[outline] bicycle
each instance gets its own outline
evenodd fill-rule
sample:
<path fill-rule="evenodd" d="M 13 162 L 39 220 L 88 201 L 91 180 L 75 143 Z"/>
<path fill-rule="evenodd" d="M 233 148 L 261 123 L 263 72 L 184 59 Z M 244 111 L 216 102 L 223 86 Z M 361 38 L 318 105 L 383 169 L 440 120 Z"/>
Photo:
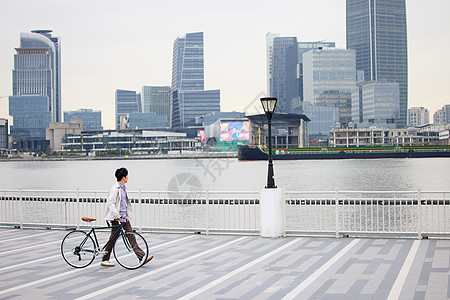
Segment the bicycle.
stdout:
<path fill-rule="evenodd" d="M 65 261 L 71 266 L 77 268 L 83 268 L 89 266 L 94 260 L 97 255 L 101 254 L 105 254 L 105 249 L 108 243 L 114 242 L 113 250 L 114 256 L 117 262 L 123 267 L 127 269 L 137 269 L 143 265 L 149 255 L 149 250 L 146 240 L 138 233 L 134 231 L 130 232 L 126 232 L 120 223 L 116 225 L 104 227 L 93 227 L 92 222 L 97 219 L 82 216 L 82 220 L 91 224 L 91 228 L 89 232 L 81 230 L 75 230 L 68 233 L 63 239 L 61 243 L 61 253 Z M 100 247 L 95 230 L 104 229 L 110 229 L 112 228 L 120 228 L 108 240 L 103 247 Z M 140 257 L 135 253 L 139 248 L 143 250 L 144 256 Z M 136 246 L 133 248 L 132 244 Z"/>

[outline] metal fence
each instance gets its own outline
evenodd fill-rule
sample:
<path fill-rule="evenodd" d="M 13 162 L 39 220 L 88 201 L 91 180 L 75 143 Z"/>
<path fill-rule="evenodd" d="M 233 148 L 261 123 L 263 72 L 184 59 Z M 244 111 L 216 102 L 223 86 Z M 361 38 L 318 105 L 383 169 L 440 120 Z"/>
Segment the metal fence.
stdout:
<path fill-rule="evenodd" d="M 284 227 L 287 235 L 323 235 L 339 237 L 349 235 L 389 235 L 397 237 L 406 236 L 415 236 L 419 238 L 430 236 L 450 236 L 450 191 L 331 191 L 319 192 L 283 192 L 285 205 L 284 216 Z M 180 191 L 173 192 L 163 191 L 129 191 L 128 194 L 133 205 L 133 227 L 142 231 L 185 231 L 190 232 L 259 234 L 260 222 L 259 191 L 242 192 Z M 103 225 L 105 203 L 107 198 L 107 192 L 102 191 L 60 190 L 0 190 L 0 224 L 4 226 L 62 228 L 79 228 L 88 225 L 80 219 L 84 216 L 92 217 L 98 220 L 95 225 Z"/>
<path fill-rule="evenodd" d="M 334 234 L 338 237 L 348 235 L 387 235 L 398 236 L 415 235 L 419 238 L 426 236 L 450 235 L 450 192 L 446 191 L 336 191 L 332 192 L 285 192 L 286 205 L 285 216 L 287 233 L 298 234 L 314 233 L 321 234 Z"/>
<path fill-rule="evenodd" d="M 259 234 L 259 192 L 218 192 L 198 191 L 178 192 L 156 191 L 130 191 L 128 195 L 132 204 L 132 225 L 142 231 L 170 231 L 213 232 L 239 232 L 251 234 Z M 80 218 L 84 216 L 97 218 L 96 225 L 104 225 L 104 215 L 107 192 L 93 191 L 7 190 L 0 190 L 0 224 L 20 227 L 37 226 L 70 228 L 87 226 Z"/>

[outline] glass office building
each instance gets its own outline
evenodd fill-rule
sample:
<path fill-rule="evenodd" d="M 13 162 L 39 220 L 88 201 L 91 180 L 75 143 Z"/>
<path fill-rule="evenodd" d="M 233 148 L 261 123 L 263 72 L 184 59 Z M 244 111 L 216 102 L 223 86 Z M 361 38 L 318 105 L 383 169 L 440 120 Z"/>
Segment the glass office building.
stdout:
<path fill-rule="evenodd" d="M 11 135 L 21 139 L 23 141 L 34 141 L 45 140 L 45 130 L 48 126 L 50 122 L 61 122 L 61 79 L 60 38 L 51 36 L 51 30 L 36 30 L 29 33 L 21 33 L 20 38 L 20 47 L 15 49 L 13 74 L 12 78 L 13 88 L 13 95 L 9 97 L 9 113 L 13 118 L 13 126 L 11 126 Z M 23 146 L 29 148 L 26 144 L 18 145 L 19 149 Z"/>
<path fill-rule="evenodd" d="M 399 119 L 399 96 L 400 98 L 399 84 L 394 82 L 373 81 L 371 82 L 362 82 L 354 89 L 352 98 L 353 106 L 352 116 L 354 121 L 357 123 L 359 128 L 374 127 L 394 129 L 398 127 L 397 123 Z"/>
<path fill-rule="evenodd" d="M 170 86 L 144 86 L 142 89 L 142 102 L 143 108 L 142 113 L 148 113 L 152 112 L 159 116 L 165 116 L 168 121 L 170 118 Z"/>
<path fill-rule="evenodd" d="M 103 128 L 101 124 L 101 111 L 95 111 L 91 109 L 79 109 L 81 110 L 73 111 L 65 111 L 64 114 L 64 122 L 70 123 L 69 122 L 73 119 L 82 119 L 83 121 L 83 130 L 103 130 Z"/>
<path fill-rule="evenodd" d="M 308 123 L 308 135 L 310 139 L 317 139 L 321 138 L 326 139 L 329 137 L 329 133 L 331 129 L 335 128 L 337 122 L 339 122 L 339 108 L 332 106 L 323 106 L 315 105 L 308 103 L 304 103 L 294 109 L 294 113 L 306 115 L 310 120 Z"/>
<path fill-rule="evenodd" d="M 267 81 L 267 93 L 269 96 L 270 92 L 270 89 L 271 81 L 273 70 L 273 42 L 275 37 L 279 37 L 279 33 L 272 33 L 270 32 L 266 34 L 266 65 L 267 71 L 266 69 Z"/>
<path fill-rule="evenodd" d="M 140 129 L 161 128 L 166 128 L 167 126 L 167 121 L 166 116 L 159 116 L 154 113 L 155 112 L 151 112 L 149 113 L 130 113 L 128 114 L 128 118 L 129 128 L 132 129 Z"/>
<path fill-rule="evenodd" d="M 116 90 L 115 97 L 115 101 L 116 123 L 116 129 L 120 129 L 120 116 L 127 116 L 128 113 L 142 112 L 141 95 L 135 91 L 123 90 Z"/>
<path fill-rule="evenodd" d="M 8 120 L 6 119 L 0 118 L 0 149 L 4 149 L 8 148 Z"/>
<path fill-rule="evenodd" d="M 195 120 L 203 115 L 215 112 L 220 110 L 220 91 L 216 90 L 204 91 L 204 55 L 203 32 L 196 33 L 188 33 L 183 37 L 179 37 L 175 40 L 173 50 L 172 83 L 171 89 L 170 120 L 170 126 L 173 128 L 181 128 L 196 125 Z"/>
<path fill-rule="evenodd" d="M 272 61 L 271 66 L 270 91 L 270 96 L 278 98 L 276 111 L 287 113 L 289 108 L 286 90 L 286 50 L 291 46 L 297 44 L 297 37 L 273 37 L 272 55 L 271 59 Z"/>
<path fill-rule="evenodd" d="M 292 112 L 296 107 L 300 106 L 303 100 L 303 54 L 310 50 L 315 49 L 335 47 L 335 42 L 297 42 L 297 43 L 287 48 L 286 51 L 285 74 L 286 78 L 285 83 L 286 87 L 287 109 L 288 112 Z"/>
<path fill-rule="evenodd" d="M 399 103 L 400 111 L 398 123 L 398 127 L 405 127 L 407 120 L 408 86 L 407 53 L 407 37 L 406 14 L 405 0 L 346 0 L 346 35 L 347 49 L 352 49 L 356 51 L 356 66 L 358 70 L 364 70 L 364 76 L 366 81 L 388 81 L 399 83 L 400 93 Z"/>
<path fill-rule="evenodd" d="M 179 97 L 180 112 L 181 122 L 180 120 L 181 126 L 179 127 L 185 127 L 201 125 L 201 121 L 199 119 L 205 115 L 210 114 L 216 112 L 220 112 L 220 90 L 207 90 L 203 91 L 184 91 L 180 92 Z"/>
<path fill-rule="evenodd" d="M 199 32 L 197 33 L 188 33 L 183 37 L 179 37 L 175 40 L 173 50 L 172 86 L 172 90 L 204 90 L 204 55 L 203 32 Z"/>
<path fill-rule="evenodd" d="M 356 72 L 355 51 L 342 49 L 330 48 L 314 49 L 303 54 L 303 70 L 304 78 L 303 82 L 304 94 L 304 100 L 316 105 L 329 106 L 333 106 L 338 108 L 340 121 L 345 122 L 351 120 L 352 108 L 352 92 L 356 84 Z"/>

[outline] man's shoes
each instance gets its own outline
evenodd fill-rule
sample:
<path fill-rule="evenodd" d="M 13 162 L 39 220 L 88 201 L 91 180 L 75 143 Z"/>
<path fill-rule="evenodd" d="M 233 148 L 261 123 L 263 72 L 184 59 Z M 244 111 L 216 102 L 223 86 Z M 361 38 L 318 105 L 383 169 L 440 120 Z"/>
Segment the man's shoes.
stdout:
<path fill-rule="evenodd" d="M 154 256 L 150 256 L 150 258 L 149 256 L 143 264 L 144 266 L 146 264 L 153 259 Z"/>
<path fill-rule="evenodd" d="M 114 267 L 115 265 L 108 260 L 107 261 L 103 261 L 99 264 L 102 266 L 109 267 Z"/>

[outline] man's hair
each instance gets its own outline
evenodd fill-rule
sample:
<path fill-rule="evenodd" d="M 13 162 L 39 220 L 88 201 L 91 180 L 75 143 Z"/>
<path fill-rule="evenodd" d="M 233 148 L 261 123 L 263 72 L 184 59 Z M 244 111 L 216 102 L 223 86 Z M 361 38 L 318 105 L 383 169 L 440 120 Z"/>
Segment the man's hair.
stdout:
<path fill-rule="evenodd" d="M 117 178 L 117 181 L 121 181 L 124 176 L 125 178 L 128 174 L 128 172 L 126 168 L 121 168 L 117 169 L 115 173 L 115 177 Z"/>

